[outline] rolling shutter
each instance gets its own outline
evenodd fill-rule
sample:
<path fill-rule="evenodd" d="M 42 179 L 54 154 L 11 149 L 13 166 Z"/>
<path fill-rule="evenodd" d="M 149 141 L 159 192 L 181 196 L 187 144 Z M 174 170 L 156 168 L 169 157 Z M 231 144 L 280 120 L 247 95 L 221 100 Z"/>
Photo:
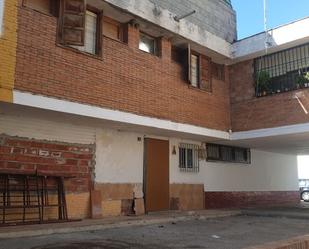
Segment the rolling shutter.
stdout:
<path fill-rule="evenodd" d="M 85 34 L 85 25 L 86 7 L 85 0 L 62 0 L 60 8 L 59 25 L 59 42 L 62 44 L 67 45 L 84 46 Z"/>

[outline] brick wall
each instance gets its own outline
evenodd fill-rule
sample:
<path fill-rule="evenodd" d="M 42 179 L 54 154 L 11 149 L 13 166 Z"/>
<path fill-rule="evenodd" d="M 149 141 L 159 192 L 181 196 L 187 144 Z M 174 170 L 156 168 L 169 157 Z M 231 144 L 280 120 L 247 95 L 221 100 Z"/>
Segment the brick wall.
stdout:
<path fill-rule="evenodd" d="M 295 97 L 296 94 L 307 111 L 309 110 L 309 89 L 288 92 L 257 98 L 255 97 L 254 80 L 253 76 L 254 72 L 253 65 L 253 60 L 250 60 L 233 65 L 229 68 L 231 89 L 230 95 L 231 103 L 231 113 L 232 131 L 242 131 L 256 129 L 268 128 L 309 122 L 309 117 L 305 112 L 299 102 Z"/>
<path fill-rule="evenodd" d="M 298 191 L 262 191 L 248 192 L 242 191 L 244 192 L 205 192 L 205 209 L 232 208 L 236 208 L 259 207 L 266 207 L 288 205 L 294 205 L 299 204 L 300 199 L 300 195 Z"/>
<path fill-rule="evenodd" d="M 88 192 L 89 189 L 93 164 L 94 149 L 91 145 L 87 146 L 43 141 L 26 139 L 1 135 L 0 138 L 0 168 L 21 172 L 34 172 L 37 170 L 47 172 L 51 174 L 69 174 L 74 175 L 74 178 L 65 181 L 66 189 L 69 192 Z"/>
<path fill-rule="evenodd" d="M 209 93 L 196 89 L 189 88 L 187 83 L 182 78 L 182 66 L 170 60 L 171 46 L 167 39 L 162 39 L 162 57 L 154 56 L 138 50 L 138 33 L 133 27 L 129 27 L 128 44 L 123 43 L 106 38 L 103 39 L 103 58 L 95 58 L 56 45 L 56 25 L 57 19 L 23 7 L 19 7 L 18 18 L 18 36 L 17 59 L 15 89 L 78 102 L 149 116 L 221 130 L 228 130 L 230 126 L 229 107 L 229 83 L 213 80 L 213 92 Z"/>

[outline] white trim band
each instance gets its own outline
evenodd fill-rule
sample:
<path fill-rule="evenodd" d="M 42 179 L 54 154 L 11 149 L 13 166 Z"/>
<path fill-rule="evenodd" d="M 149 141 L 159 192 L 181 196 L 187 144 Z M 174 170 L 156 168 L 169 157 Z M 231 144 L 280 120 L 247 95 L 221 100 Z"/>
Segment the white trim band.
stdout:
<path fill-rule="evenodd" d="M 104 120 L 118 122 L 126 124 L 144 126 L 144 127 L 155 128 L 164 130 L 201 136 L 219 139 L 236 141 L 239 140 L 259 138 L 284 135 L 296 134 L 309 132 L 309 123 L 298 124 L 278 127 L 253 130 L 229 133 L 224 131 L 210 129 L 192 125 L 173 122 L 150 117 L 142 116 L 126 112 L 119 111 L 83 104 L 32 94 L 14 90 L 14 94 L 13 103 L 16 104 L 44 109 L 66 113 L 101 119 Z"/>
<path fill-rule="evenodd" d="M 230 140 L 239 140 L 248 139 L 261 138 L 274 136 L 287 135 L 297 134 L 309 132 L 309 123 L 301 123 L 303 124 L 298 124 L 278 127 L 261 129 L 247 131 L 237 132 L 233 132 L 230 136 Z"/>
<path fill-rule="evenodd" d="M 114 110 L 78 103 L 33 94 L 14 90 L 13 93 L 13 103 L 16 104 L 33 107 L 55 111 L 79 115 L 117 122 L 128 124 L 154 128 L 189 134 L 222 139 L 229 139 L 229 133 L 224 131 L 210 129 L 192 125 L 173 122 L 171 121 L 137 115 L 131 113 Z"/>

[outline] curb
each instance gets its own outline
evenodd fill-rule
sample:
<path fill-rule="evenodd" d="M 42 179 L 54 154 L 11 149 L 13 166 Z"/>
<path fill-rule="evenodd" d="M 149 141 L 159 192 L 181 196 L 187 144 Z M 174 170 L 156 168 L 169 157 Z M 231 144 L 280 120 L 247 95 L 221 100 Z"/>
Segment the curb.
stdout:
<path fill-rule="evenodd" d="M 119 228 L 150 225 L 174 222 L 188 221 L 193 220 L 205 220 L 209 219 L 227 217 L 240 215 L 242 213 L 239 211 L 228 211 L 230 212 L 219 213 L 221 214 L 197 215 L 198 214 L 175 217 L 157 218 L 146 220 L 138 220 L 124 221 L 106 224 L 90 225 L 86 225 L 77 227 L 59 228 L 54 228 L 22 231 L 10 232 L 6 232 L 0 233 L 0 239 L 8 239 L 24 237 L 44 236 L 48 235 L 82 232 L 101 230 Z"/>
<path fill-rule="evenodd" d="M 284 218 L 301 219 L 309 219 L 309 214 L 305 215 L 303 214 L 291 213 L 283 212 L 261 211 L 246 211 L 242 210 L 241 213 L 242 215 L 260 217 L 269 217 L 276 218 L 274 217 Z"/>

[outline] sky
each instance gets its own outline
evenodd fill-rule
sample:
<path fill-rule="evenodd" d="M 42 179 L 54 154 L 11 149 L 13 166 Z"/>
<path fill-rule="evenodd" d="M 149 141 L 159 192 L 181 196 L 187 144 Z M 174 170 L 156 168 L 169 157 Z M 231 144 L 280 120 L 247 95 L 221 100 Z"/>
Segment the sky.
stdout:
<path fill-rule="evenodd" d="M 264 31 L 264 19 L 263 0 L 232 0 L 232 4 L 234 9 L 237 13 L 237 18 L 238 40 L 255 34 Z M 281 25 L 309 16 L 309 0 L 266 0 L 267 4 L 267 24 L 268 28 L 274 28 Z"/>

